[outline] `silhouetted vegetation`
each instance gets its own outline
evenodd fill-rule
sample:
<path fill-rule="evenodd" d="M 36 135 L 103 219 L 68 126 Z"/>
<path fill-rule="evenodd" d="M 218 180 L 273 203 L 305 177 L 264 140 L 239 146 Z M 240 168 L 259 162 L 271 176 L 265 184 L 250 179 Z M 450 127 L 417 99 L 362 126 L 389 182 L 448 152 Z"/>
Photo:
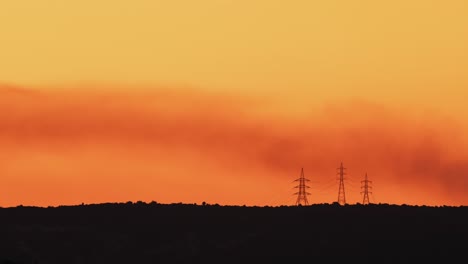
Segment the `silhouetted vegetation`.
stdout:
<path fill-rule="evenodd" d="M 418 262 L 437 258 L 466 260 L 468 211 L 467 207 L 400 206 L 384 204 L 356 205 L 320 204 L 300 207 L 292 206 L 225 206 L 203 202 L 202 205 L 177 203 L 171 204 L 146 203 L 139 201 L 134 202 L 51 207 L 46 208 L 22 206 L 11 208 L 0 208 L 0 264 L 59 263 L 184 263 L 240 263 L 256 262 L 267 263 L 278 260 L 282 257 L 303 257 L 310 263 L 324 258 L 328 261 L 342 259 L 383 263 L 403 262 L 411 257 Z"/>

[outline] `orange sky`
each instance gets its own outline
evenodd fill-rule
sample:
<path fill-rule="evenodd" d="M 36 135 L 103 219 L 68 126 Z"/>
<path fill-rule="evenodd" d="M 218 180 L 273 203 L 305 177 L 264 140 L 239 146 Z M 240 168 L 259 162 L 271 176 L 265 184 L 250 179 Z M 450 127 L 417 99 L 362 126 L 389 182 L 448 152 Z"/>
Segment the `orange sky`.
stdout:
<path fill-rule="evenodd" d="M 440 205 L 468 205 L 467 103 L 468 92 L 468 4 L 464 1 L 303 1 L 232 1 L 224 0 L 182 1 L 117 0 L 45 1 L 24 0 L 0 2 L 0 150 L 0 206 L 27 205 L 50 205 L 122 201 L 197 202 L 228 204 L 293 204 L 293 180 L 299 176 L 301 166 L 311 181 L 311 202 L 335 202 L 338 188 L 334 170 L 342 160 L 349 171 L 346 187 L 348 203 L 360 202 L 360 182 L 366 172 L 374 183 L 374 202 Z"/>

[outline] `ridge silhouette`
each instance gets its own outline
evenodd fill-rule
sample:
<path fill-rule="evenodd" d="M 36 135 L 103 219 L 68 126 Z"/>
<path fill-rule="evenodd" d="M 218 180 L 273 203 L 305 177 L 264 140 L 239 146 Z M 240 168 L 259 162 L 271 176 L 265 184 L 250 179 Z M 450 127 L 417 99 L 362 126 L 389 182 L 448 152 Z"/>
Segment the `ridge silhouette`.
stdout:
<path fill-rule="evenodd" d="M 313 257 L 322 257 L 328 260 L 362 260 L 367 257 L 373 263 L 386 262 L 398 262 L 412 257 L 420 261 L 437 259 L 464 258 L 467 237 L 468 207 L 438 207 L 378 204 L 360 205 L 318 204 L 306 206 L 227 206 L 205 203 L 201 205 L 176 203 L 169 204 L 133 202 L 50 207 L 46 208 L 22 206 L 0 209 L 0 264 L 13 263 L 165 263 L 253 263 L 277 260 L 281 257 L 303 257 L 312 262 Z"/>

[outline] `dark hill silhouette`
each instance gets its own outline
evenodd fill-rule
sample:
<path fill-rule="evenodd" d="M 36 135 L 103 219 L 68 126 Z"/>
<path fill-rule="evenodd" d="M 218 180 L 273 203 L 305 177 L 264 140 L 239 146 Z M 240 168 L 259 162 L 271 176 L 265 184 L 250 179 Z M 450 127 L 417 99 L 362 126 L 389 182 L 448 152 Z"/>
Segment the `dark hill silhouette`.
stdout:
<path fill-rule="evenodd" d="M 101 263 L 263 263 L 278 262 L 289 263 L 297 257 L 304 258 L 306 263 L 346 260 L 373 263 L 401 263 L 411 259 L 419 262 L 440 259 L 445 261 L 452 259 L 466 260 L 467 240 L 468 207 L 441 207 L 380 205 L 348 205 L 326 204 L 307 206 L 262 207 L 178 204 L 136 203 L 129 202 L 88 205 L 49 207 L 50 208 L 28 207 L 0 208 L 0 263 Z"/>

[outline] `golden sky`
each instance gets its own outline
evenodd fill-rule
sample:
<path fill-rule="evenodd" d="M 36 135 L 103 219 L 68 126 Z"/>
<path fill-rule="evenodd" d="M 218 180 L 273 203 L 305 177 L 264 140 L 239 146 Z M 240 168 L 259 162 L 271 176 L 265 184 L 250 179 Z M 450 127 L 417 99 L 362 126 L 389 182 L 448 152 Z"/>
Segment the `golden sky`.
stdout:
<path fill-rule="evenodd" d="M 374 182 L 375 202 L 419 204 L 467 204 L 468 173 L 467 132 L 468 103 L 468 3 L 463 0 L 366 1 L 192 0 L 67 0 L 32 0 L 0 1 L 0 195 L 0 206 L 23 204 L 47 205 L 136 200 L 171 202 L 213 202 L 235 204 L 288 204 L 294 202 L 292 183 L 303 167 L 313 186 L 311 202 L 331 202 L 336 200 L 335 168 L 342 160 L 349 169 L 349 202 L 359 202 L 359 185 L 366 171 Z"/>

